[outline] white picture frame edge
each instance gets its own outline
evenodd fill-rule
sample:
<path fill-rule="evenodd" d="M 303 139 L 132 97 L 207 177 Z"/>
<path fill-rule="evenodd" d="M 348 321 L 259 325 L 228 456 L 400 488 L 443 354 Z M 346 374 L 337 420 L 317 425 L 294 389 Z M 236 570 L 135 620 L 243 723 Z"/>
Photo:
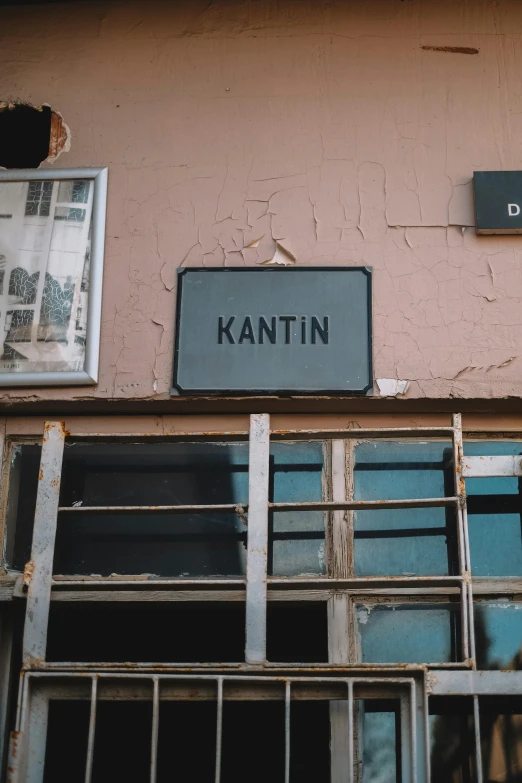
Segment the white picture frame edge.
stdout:
<path fill-rule="evenodd" d="M 108 171 L 107 167 L 88 167 L 65 169 L 34 169 L 0 170 L 0 182 L 82 179 L 92 180 L 94 184 L 92 220 L 92 232 L 85 356 L 84 369 L 80 371 L 14 373 L 0 373 L 0 388 L 11 387 L 19 387 L 95 385 L 98 381 L 101 328 L 101 313 L 103 280 Z"/>

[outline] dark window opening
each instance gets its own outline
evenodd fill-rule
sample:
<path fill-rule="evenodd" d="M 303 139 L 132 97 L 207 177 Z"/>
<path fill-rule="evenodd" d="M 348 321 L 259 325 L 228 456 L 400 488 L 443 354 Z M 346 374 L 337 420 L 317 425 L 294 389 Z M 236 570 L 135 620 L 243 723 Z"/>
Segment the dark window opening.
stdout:
<path fill-rule="evenodd" d="M 105 605 L 86 603 L 69 605 L 53 601 L 50 612 L 47 654 L 48 661 L 111 662 L 244 662 L 245 632 L 245 608 L 242 602 L 188 603 L 172 603 L 152 604 L 148 602 Z"/>
<path fill-rule="evenodd" d="M 11 457 L 9 493 L 6 520 L 7 533 L 6 550 L 6 562 L 13 569 L 23 571 L 25 565 L 30 559 L 31 555 L 32 533 L 33 526 L 40 465 L 41 447 L 37 445 L 13 445 Z"/>
<path fill-rule="evenodd" d="M 328 661 L 328 642 L 327 609 L 326 601 L 286 603 L 281 603 L 274 601 L 268 603 L 267 612 L 267 660 L 274 662 L 289 662 L 320 663 Z"/>
<path fill-rule="evenodd" d="M 480 715 L 480 733 L 484 778 L 489 783 L 521 783 L 522 779 L 522 699 L 510 697 L 479 697 Z"/>
<path fill-rule="evenodd" d="M 432 697 L 429 701 L 429 732 L 431 775 L 432 783 L 446 783 L 451 780 L 459 783 L 473 783 L 476 779 L 475 764 L 475 742 L 472 698 L 446 697 Z"/>
<path fill-rule="evenodd" d="M 51 124 L 53 112 L 49 106 L 34 107 L 26 104 L 20 103 L 16 104 L 7 104 L 0 112 L 0 166 L 8 169 L 27 168 L 36 168 L 49 157 L 51 140 Z"/>
<path fill-rule="evenodd" d="M 265 783 L 268 779 L 273 783 L 284 783 L 285 715 L 283 702 L 225 701 L 223 707 L 221 780 L 231 783 Z M 160 706 L 157 769 L 157 783 L 167 783 L 174 779 L 204 783 L 215 783 L 216 702 L 162 702 Z M 92 779 L 97 783 L 111 783 L 115 780 L 146 781 L 150 775 L 150 743 L 152 723 L 152 705 L 148 702 L 109 702 L 99 700 L 97 710 Z M 44 783 L 67 783 L 84 780 L 90 704 L 86 702 L 50 701 L 45 762 Z M 291 756 L 290 765 L 291 779 L 300 783 L 326 783 L 330 778 L 328 701 L 293 702 L 291 706 Z"/>
<path fill-rule="evenodd" d="M 186 602 L 103 604 L 54 601 L 51 605 L 47 652 L 47 661 L 113 662 L 243 662 L 245 643 L 245 605 L 241 602 Z M 267 631 L 268 659 L 276 662 L 326 662 L 328 658 L 326 602 L 296 604 L 272 602 L 268 604 Z"/>
<path fill-rule="evenodd" d="M 65 512 L 59 514 L 55 549 L 54 574 L 79 575 L 145 574 L 182 577 L 243 576 L 246 571 L 247 541 L 246 517 L 230 512 L 171 514 L 142 512 L 111 513 L 111 506 L 248 504 L 248 443 L 166 443 L 138 443 L 66 444 L 61 485 L 60 506 L 108 506 L 107 511 L 100 514 Z M 279 575 L 320 574 L 325 572 L 324 544 L 325 530 L 323 513 L 294 511 L 271 514 L 269 522 L 269 572 Z M 322 501 L 323 447 L 321 443 L 278 443 L 272 445 L 270 464 L 270 498 L 277 502 Z M 14 539 L 8 550 L 8 562 L 21 571 L 29 558 L 39 467 L 40 447 L 19 444 L 13 447 L 9 500 L 9 535 Z"/>

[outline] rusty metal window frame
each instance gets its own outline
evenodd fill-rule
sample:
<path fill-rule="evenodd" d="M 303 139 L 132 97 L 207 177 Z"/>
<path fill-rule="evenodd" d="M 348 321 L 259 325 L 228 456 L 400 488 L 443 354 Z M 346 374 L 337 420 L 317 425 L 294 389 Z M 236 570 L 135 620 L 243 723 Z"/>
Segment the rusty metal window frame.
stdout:
<path fill-rule="evenodd" d="M 249 503 L 246 507 L 226 506 L 222 509 L 248 515 L 247 580 L 157 580 L 156 587 L 174 590 L 181 601 L 185 590 L 222 591 L 227 600 L 243 600 L 246 585 L 246 663 L 239 666 L 241 678 L 250 677 L 255 670 L 264 672 L 263 681 L 276 666 L 289 678 L 294 672 L 316 677 L 319 668 L 304 664 L 279 664 L 266 661 L 266 613 L 268 600 L 327 600 L 329 636 L 329 663 L 319 667 L 328 677 L 349 669 L 348 679 L 385 673 L 390 682 L 398 683 L 404 664 L 365 665 L 358 662 L 353 647 L 353 604 L 358 600 L 414 600 L 417 595 L 434 602 L 458 594 L 460 603 L 463 661 L 451 664 L 414 664 L 407 667 L 422 676 L 422 687 L 416 708 L 422 723 L 424 762 L 411 770 L 411 780 L 429 781 L 428 746 L 428 700 L 430 695 L 470 695 L 474 700 L 477 782 L 482 783 L 478 697 L 485 694 L 522 694 L 522 672 L 476 672 L 473 612 L 473 588 L 478 585 L 480 595 L 498 593 L 498 580 L 472 581 L 466 503 L 465 478 L 477 475 L 522 475 L 522 465 L 511 458 L 464 458 L 461 417 L 454 414 L 451 426 L 441 427 L 271 431 L 268 414 L 251 415 L 249 439 Z M 53 579 L 52 566 L 65 432 L 61 423 L 46 423 L 42 450 L 41 479 L 38 493 L 31 567 L 26 575 L 27 603 L 23 649 L 24 668 L 18 713 L 19 741 L 23 744 L 24 721 L 40 708 L 32 705 L 29 684 L 30 679 L 65 675 L 95 678 L 117 674 L 118 664 L 79 664 L 75 662 L 46 663 L 45 646 L 50 600 L 64 600 L 78 588 L 78 582 Z M 354 577 L 350 567 L 350 511 L 367 508 L 422 508 L 452 505 L 456 509 L 459 564 L 459 574 L 447 577 Z M 364 440 L 452 439 L 455 493 L 450 497 L 395 501 L 353 501 L 351 491 L 351 443 Z M 269 577 L 267 573 L 268 512 L 272 510 L 322 510 L 329 515 L 325 542 L 330 551 L 327 577 Z M 268 457 L 271 440 L 318 440 L 330 442 L 330 499 L 312 503 L 270 503 L 268 493 Z M 346 770 L 347 749 L 346 730 L 352 720 L 333 703 L 331 707 L 332 747 L 332 783 L 353 780 L 353 770 Z M 131 585 L 138 596 L 141 584 L 129 580 L 111 580 L 111 599 Z M 207 440 L 247 439 L 243 433 L 207 433 Z M 164 507 L 169 513 L 216 509 L 212 506 Z M 130 678 L 146 678 L 154 663 L 143 663 Z M 207 664 L 218 671 L 222 682 L 231 665 Z M 108 586 L 107 580 L 88 581 L 92 587 Z M 175 440 L 195 440 L 194 436 L 177 436 Z M 83 598 L 92 600 L 93 591 L 86 591 Z M 192 667 L 190 677 L 195 677 L 199 665 Z M 497 433 L 484 433 L 485 438 L 494 439 Z M 94 509 L 82 506 L 77 513 Z M 99 440 L 115 437 L 105 433 Z M 176 669 L 176 663 L 164 667 Z"/>
<path fill-rule="evenodd" d="M 269 676 L 213 674 L 174 674 L 58 672 L 27 672 L 21 686 L 16 728 L 11 746 L 11 759 L 15 772 L 12 783 L 41 781 L 44 769 L 49 703 L 52 699 L 89 701 L 90 714 L 85 765 L 85 783 L 91 783 L 96 731 L 97 706 L 101 700 L 138 700 L 152 702 L 152 715 L 150 745 L 150 782 L 156 783 L 160 703 L 167 700 L 216 701 L 215 765 L 214 782 L 220 783 L 223 729 L 223 705 L 225 701 L 246 700 L 254 701 L 275 700 L 285 701 L 284 720 L 285 744 L 284 781 L 290 783 L 290 759 L 291 705 L 294 700 L 327 700 L 338 705 L 345 719 L 348 730 L 346 738 L 346 762 L 342 779 L 348 783 L 359 781 L 357 766 L 358 753 L 354 741 L 354 726 L 357 716 L 357 699 L 395 698 L 400 704 L 400 725 L 401 783 L 414 783 L 427 780 L 429 775 L 423 704 L 424 685 L 419 673 L 389 677 L 378 673 L 371 675 L 352 673 L 349 677 L 299 676 Z"/>
<path fill-rule="evenodd" d="M 66 433 L 62 424 L 57 422 L 45 424 L 33 537 L 32 557 L 25 575 L 27 605 L 23 649 L 24 667 L 58 668 L 67 662 L 50 664 L 45 661 L 48 616 L 51 596 L 57 600 L 67 598 L 55 588 L 75 588 L 76 582 L 54 580 L 52 570 L 57 518 L 62 511 L 69 513 L 128 513 L 134 510 L 140 513 L 234 512 L 241 515 L 248 514 L 246 589 L 246 637 L 245 660 L 248 666 L 278 666 L 266 660 L 266 616 L 269 593 L 287 590 L 324 592 L 331 624 L 344 625 L 336 644 L 331 644 L 331 664 L 360 665 L 349 653 L 350 598 L 360 590 L 385 590 L 392 596 L 399 590 L 414 587 L 430 593 L 430 588 L 457 588 L 460 593 L 463 660 L 456 665 L 469 666 L 474 654 L 473 628 L 470 622 L 471 588 L 468 578 L 469 547 L 463 520 L 463 488 L 459 473 L 462 450 L 462 430 L 459 416 L 454 417 L 453 427 L 401 429 L 271 431 L 269 414 L 253 414 L 250 419 L 249 448 L 249 489 L 248 506 L 218 505 L 114 507 L 96 506 L 59 507 L 59 493 L 64 446 Z M 349 545 L 345 513 L 356 509 L 381 508 L 419 508 L 452 506 L 457 509 L 460 573 L 453 577 L 354 577 L 349 575 L 344 554 L 326 577 L 269 577 L 267 572 L 268 518 L 269 511 L 321 511 L 331 513 L 330 552 L 347 552 Z M 455 459 L 455 494 L 451 497 L 369 501 L 348 499 L 346 481 L 346 440 L 425 437 L 437 438 L 450 436 L 452 440 Z M 270 440 L 327 440 L 332 442 L 332 500 L 282 503 L 270 502 L 268 482 Z M 245 579 L 147 580 L 147 587 L 196 587 L 203 589 L 245 585 Z M 116 580 L 110 586 L 129 587 L 129 580 Z M 135 580 L 132 585 L 139 594 L 143 586 Z"/>

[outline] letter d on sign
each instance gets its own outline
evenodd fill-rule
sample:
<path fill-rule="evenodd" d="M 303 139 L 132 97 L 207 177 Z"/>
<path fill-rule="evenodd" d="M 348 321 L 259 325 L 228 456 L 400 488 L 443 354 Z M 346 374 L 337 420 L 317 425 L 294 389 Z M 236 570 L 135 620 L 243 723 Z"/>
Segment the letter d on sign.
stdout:
<path fill-rule="evenodd" d="M 520 215 L 521 210 L 519 205 L 517 204 L 508 204 L 508 213 L 510 217 L 516 216 Z"/>

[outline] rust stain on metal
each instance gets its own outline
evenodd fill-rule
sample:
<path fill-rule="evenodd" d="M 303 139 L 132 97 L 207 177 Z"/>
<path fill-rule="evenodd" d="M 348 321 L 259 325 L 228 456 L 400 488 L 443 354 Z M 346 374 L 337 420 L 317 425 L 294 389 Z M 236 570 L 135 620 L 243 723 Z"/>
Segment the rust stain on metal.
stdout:
<path fill-rule="evenodd" d="M 425 45 L 420 48 L 425 51 L 429 51 L 449 53 L 471 55 L 475 55 L 479 54 L 479 49 L 472 47 L 444 46 L 439 46 Z"/>
<path fill-rule="evenodd" d="M 23 575 L 23 581 L 22 583 L 24 591 L 27 591 L 31 583 L 34 573 L 35 568 L 35 564 L 34 560 L 29 560 L 25 565 Z"/>

